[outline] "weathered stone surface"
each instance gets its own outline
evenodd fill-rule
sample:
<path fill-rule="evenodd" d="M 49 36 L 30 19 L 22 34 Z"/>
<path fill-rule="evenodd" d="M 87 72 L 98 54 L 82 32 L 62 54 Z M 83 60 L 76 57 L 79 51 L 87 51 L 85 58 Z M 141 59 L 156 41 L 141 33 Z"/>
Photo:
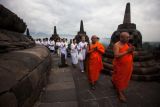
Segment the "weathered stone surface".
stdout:
<path fill-rule="evenodd" d="M 24 105 L 23 104 L 26 100 L 26 99 L 30 97 L 33 91 L 32 85 L 30 80 L 26 77 L 13 87 L 12 86 L 12 91 L 15 95 L 18 101 L 18 105 L 20 106 Z"/>
<path fill-rule="evenodd" d="M 79 103 L 79 107 L 159 107 L 160 105 L 159 99 L 160 97 L 158 93 L 159 93 L 160 88 L 160 84 L 158 82 L 152 81 L 154 82 L 132 81 L 131 79 L 129 86 L 124 93 L 126 93 L 125 94 L 127 98 L 127 103 L 121 103 L 118 98 L 117 95 L 116 91 L 113 87 L 113 85 L 110 80 L 111 80 L 111 77 L 103 74 L 101 74 L 98 81 L 97 82 L 96 86 L 96 90 L 91 90 L 87 79 L 87 75 L 88 74 L 79 72 L 79 68 L 75 69 L 74 68 L 73 75 L 74 79 L 77 90 L 78 99 Z"/>
<path fill-rule="evenodd" d="M 58 56 L 57 58 L 57 55 L 52 55 L 52 67 L 51 71 L 49 75 L 49 78 L 48 83 L 41 95 L 39 99 L 35 105 L 35 107 L 78 107 L 77 97 L 76 90 L 74 82 L 72 73 L 71 70 L 73 70 L 69 67 L 64 68 L 60 68 L 58 67 L 59 61 L 60 60 Z M 68 64 L 70 65 L 69 62 Z"/>
<path fill-rule="evenodd" d="M 0 3 L 0 23 L 1 21 L 0 26 L 0 53 L 3 53 L 11 51 L 20 50 L 33 47 L 34 45 L 35 47 L 35 42 L 34 42 L 32 37 L 30 35 L 26 36 L 22 34 L 25 32 L 26 28 L 27 25 L 23 22 L 24 21 L 17 16 L 17 15 L 6 8 L 2 5 Z M 27 28 L 28 33 L 26 34 L 29 34 L 29 30 Z"/>
<path fill-rule="evenodd" d="M 35 47 L 23 50 L 8 52 L 10 53 L 4 53 L 0 55 L 0 71 L 1 69 L 0 76 L 0 97 L 4 94 L 9 91 L 15 96 L 16 96 L 17 106 L 15 107 L 31 107 L 31 106 L 38 97 L 42 89 L 46 83 L 47 81 L 48 71 L 50 71 L 51 62 L 51 58 L 49 50 L 46 47 L 42 46 L 37 46 Z M 0 106 L 3 107 L 11 107 L 9 106 Z"/>
<path fill-rule="evenodd" d="M 26 25 L 21 18 L 20 18 L 14 13 L 9 10 L 2 5 L 0 3 L 0 23 L 1 21 L 0 25 L 0 29 L 6 29 L 12 31 L 19 32 L 20 33 L 24 33 L 27 26 Z"/>
<path fill-rule="evenodd" d="M 11 51 L 16 50 L 20 50 L 33 47 L 34 45 L 35 47 L 35 43 L 36 42 L 32 41 L 22 34 L 21 33 L 13 32 L 5 30 L 0 29 L 0 53 L 8 52 Z"/>
<path fill-rule="evenodd" d="M 63 89 L 65 90 L 48 91 L 43 94 L 45 95 L 42 95 L 42 96 L 41 102 L 45 103 L 44 102 L 46 103 L 57 102 L 63 102 L 72 101 L 76 101 L 76 97 L 77 99 L 75 89 Z"/>
<path fill-rule="evenodd" d="M 9 10 L 4 7 L 0 4 L 0 23 L 0 36 L 0 87 L 0 107 L 31 107 L 40 94 L 41 91 L 44 86 L 47 83 L 48 71 L 50 71 L 51 62 L 51 58 L 49 50 L 45 47 L 41 46 L 35 46 L 35 42 L 34 42 L 29 33 L 29 31 L 27 28 L 27 36 L 22 34 L 26 29 L 26 24 L 15 14 Z M 7 103 L 10 102 L 12 103 Z"/>
<path fill-rule="evenodd" d="M 16 97 L 13 93 L 7 92 L 7 93 L 0 95 L 0 107 L 18 107 L 18 103 Z"/>
<path fill-rule="evenodd" d="M 0 66 L 0 93 L 6 92 L 6 91 L 10 90 L 10 88 L 14 86 L 16 84 L 17 84 L 16 78 L 16 74 L 15 74 L 12 72 L 11 72 L 8 70 L 4 68 L 1 68 Z"/>
<path fill-rule="evenodd" d="M 47 103 L 43 103 L 38 106 L 39 107 L 78 107 L 78 103 L 75 101 L 69 101 L 67 102 L 61 102 Z"/>

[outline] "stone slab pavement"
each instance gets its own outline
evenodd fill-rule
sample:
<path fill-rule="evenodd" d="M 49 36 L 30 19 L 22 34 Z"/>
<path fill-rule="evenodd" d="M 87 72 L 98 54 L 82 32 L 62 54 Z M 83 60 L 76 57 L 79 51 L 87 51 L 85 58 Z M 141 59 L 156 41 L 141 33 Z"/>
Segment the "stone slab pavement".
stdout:
<path fill-rule="evenodd" d="M 49 76 L 49 80 L 48 84 L 45 88 L 44 93 L 43 91 L 39 99 L 35 105 L 35 107 L 160 107 L 160 82 L 156 81 L 149 82 L 139 81 L 130 81 L 129 87 L 128 88 L 125 92 L 125 93 L 127 97 L 127 103 L 121 103 L 118 99 L 115 91 L 110 80 L 111 80 L 111 76 L 102 73 L 98 81 L 96 86 L 96 90 L 90 90 L 86 73 L 84 72 L 85 73 L 80 72 L 78 65 L 77 65 L 76 69 L 71 66 L 70 60 L 68 60 L 69 66 L 70 67 L 64 68 L 58 68 L 59 57 L 53 56 L 53 62 L 52 67 L 53 65 L 51 72 Z"/>

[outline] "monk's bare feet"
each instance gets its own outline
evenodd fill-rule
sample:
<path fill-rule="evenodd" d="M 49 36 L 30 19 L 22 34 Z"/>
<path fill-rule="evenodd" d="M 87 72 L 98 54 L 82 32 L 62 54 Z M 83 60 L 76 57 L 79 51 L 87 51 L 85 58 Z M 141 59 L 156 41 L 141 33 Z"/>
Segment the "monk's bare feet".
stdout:
<path fill-rule="evenodd" d="M 120 91 L 118 92 L 118 96 L 119 100 L 123 103 L 126 103 L 127 101 L 126 97 L 125 96 L 122 91 Z"/>

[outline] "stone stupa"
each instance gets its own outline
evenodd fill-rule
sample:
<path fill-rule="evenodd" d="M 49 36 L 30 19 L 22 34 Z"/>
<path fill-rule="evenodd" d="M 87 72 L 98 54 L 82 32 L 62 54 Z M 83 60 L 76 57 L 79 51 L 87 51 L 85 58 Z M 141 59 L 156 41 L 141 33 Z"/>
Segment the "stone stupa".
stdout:
<path fill-rule="evenodd" d="M 136 24 L 132 23 L 131 22 L 131 16 L 130 7 L 130 3 L 127 3 L 124 17 L 123 24 L 120 24 L 115 32 L 112 34 L 110 44 L 106 51 L 106 55 L 105 53 L 103 60 L 104 64 L 104 68 L 106 72 L 112 73 L 113 71 L 113 67 L 112 63 L 114 56 L 112 48 L 113 48 L 113 44 L 120 40 L 120 33 L 123 32 L 128 32 L 130 34 L 131 38 L 129 42 L 136 47 L 136 50 L 138 54 L 134 56 L 134 68 L 132 76 L 132 79 L 137 80 L 155 80 L 160 79 L 160 74 L 158 65 L 154 59 L 152 53 L 148 52 L 149 51 L 144 51 L 142 48 L 142 36 L 140 32 L 136 28 Z"/>
<path fill-rule="evenodd" d="M 31 41 L 35 41 L 34 40 L 30 34 L 28 27 L 26 31 L 26 35 Z"/>
<path fill-rule="evenodd" d="M 89 37 L 87 36 L 85 31 L 84 30 L 83 21 L 81 20 L 80 26 L 80 30 L 75 37 L 75 38 L 77 41 L 77 43 L 79 43 L 81 39 L 81 36 L 85 36 L 86 40 L 86 42 L 89 42 Z"/>
<path fill-rule="evenodd" d="M 54 32 L 51 37 L 52 38 L 49 38 L 53 40 L 56 41 L 61 38 L 59 36 L 57 33 L 57 30 L 55 25 L 54 28 Z"/>

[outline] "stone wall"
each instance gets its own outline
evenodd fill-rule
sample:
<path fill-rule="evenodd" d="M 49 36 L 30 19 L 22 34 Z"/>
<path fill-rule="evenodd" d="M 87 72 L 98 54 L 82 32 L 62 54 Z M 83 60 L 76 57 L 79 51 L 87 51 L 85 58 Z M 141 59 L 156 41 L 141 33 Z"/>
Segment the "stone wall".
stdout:
<path fill-rule="evenodd" d="M 47 81 L 47 76 L 50 70 L 51 64 L 51 58 L 50 53 L 46 47 L 42 46 L 35 46 L 35 47 L 27 49 L 9 52 L 7 53 L 1 53 L 0 56 L 0 107 L 30 107 L 34 104 L 35 100 L 39 97 L 40 92 L 45 85 Z"/>

